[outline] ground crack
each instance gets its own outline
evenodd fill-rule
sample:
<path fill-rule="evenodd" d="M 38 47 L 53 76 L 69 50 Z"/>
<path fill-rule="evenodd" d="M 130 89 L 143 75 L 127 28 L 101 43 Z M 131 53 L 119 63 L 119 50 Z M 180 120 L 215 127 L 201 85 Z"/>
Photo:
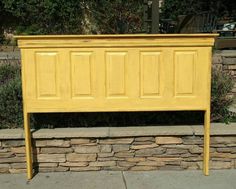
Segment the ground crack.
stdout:
<path fill-rule="evenodd" d="M 122 172 L 121 170 L 122 176 L 122 177 L 125 187 L 125 189 L 127 189 L 127 185 L 126 180 L 124 174 L 123 170 Z"/>

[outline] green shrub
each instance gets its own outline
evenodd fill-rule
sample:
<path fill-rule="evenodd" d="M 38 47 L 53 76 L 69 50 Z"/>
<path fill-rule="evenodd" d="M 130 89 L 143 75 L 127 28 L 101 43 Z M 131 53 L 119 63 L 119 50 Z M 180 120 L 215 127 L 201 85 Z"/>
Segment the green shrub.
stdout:
<path fill-rule="evenodd" d="M 232 77 L 227 73 L 221 71 L 217 69 L 213 69 L 212 74 L 212 79 L 211 98 L 211 121 L 229 122 L 232 116 L 232 114 L 230 114 L 229 108 L 232 104 L 234 100 L 233 96 L 228 94 L 232 91 L 234 85 L 234 81 Z"/>
<path fill-rule="evenodd" d="M 22 127 L 23 120 L 22 115 L 22 96 L 21 87 L 20 70 L 20 66 L 18 65 L 4 64 L 5 65 L 0 65 L 0 128 L 11 128 Z"/>

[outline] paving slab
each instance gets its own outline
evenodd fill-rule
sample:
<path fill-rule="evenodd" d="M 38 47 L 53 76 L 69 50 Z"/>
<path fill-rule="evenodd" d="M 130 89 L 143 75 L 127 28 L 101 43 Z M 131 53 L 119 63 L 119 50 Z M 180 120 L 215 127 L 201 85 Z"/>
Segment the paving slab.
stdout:
<path fill-rule="evenodd" d="M 210 170 L 210 176 L 204 176 L 201 170 L 183 171 L 163 171 L 165 170 L 157 171 L 126 171 L 122 172 L 118 171 L 83 172 L 41 173 L 37 174 L 29 183 L 26 179 L 26 174 L 0 174 L 0 189 L 55 189 L 53 188 L 60 189 L 236 189 L 236 168 L 231 170 Z"/>
<path fill-rule="evenodd" d="M 117 172 L 107 171 L 100 172 L 78 172 L 56 173 L 39 173 L 29 182 L 26 181 L 26 174 L 6 174 L 0 175 L 0 189 L 57 189 L 125 189 L 125 185 L 122 177 L 122 173 L 118 171 Z"/>
<path fill-rule="evenodd" d="M 124 176 L 126 183 L 128 189 L 236 189 L 236 170 L 220 170 L 210 171 L 210 176 L 204 176 L 202 171 L 198 171 L 159 171 L 137 172 L 124 172 Z"/>

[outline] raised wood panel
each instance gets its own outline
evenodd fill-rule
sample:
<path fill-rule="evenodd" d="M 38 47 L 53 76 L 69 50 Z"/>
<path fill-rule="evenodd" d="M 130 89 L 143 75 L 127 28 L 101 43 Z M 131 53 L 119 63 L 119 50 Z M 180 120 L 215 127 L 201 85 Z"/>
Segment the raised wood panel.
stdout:
<path fill-rule="evenodd" d="M 107 97 L 126 97 L 127 93 L 127 63 L 128 65 L 127 58 L 127 52 L 105 52 L 105 57 L 106 57 L 105 61 L 106 77 L 106 86 L 105 84 L 106 89 L 106 93 Z"/>
<path fill-rule="evenodd" d="M 72 98 L 93 98 L 93 89 L 94 85 L 93 80 L 94 74 L 93 63 L 93 53 L 91 52 L 71 52 L 70 56 L 71 64 L 71 88 Z"/>
<path fill-rule="evenodd" d="M 175 96 L 194 96 L 194 90 L 196 85 L 195 81 L 196 71 L 196 51 L 176 51 L 178 52 L 174 52 L 174 82 L 175 86 L 174 87 L 175 93 L 174 91 Z"/>
<path fill-rule="evenodd" d="M 160 63 L 161 65 L 160 58 L 160 52 L 141 52 L 140 55 L 140 92 L 141 98 L 147 98 L 151 97 L 151 98 L 160 96 Z"/>
<path fill-rule="evenodd" d="M 35 70 L 36 78 L 37 98 L 59 98 L 59 84 L 58 77 L 59 72 L 58 65 L 58 53 L 56 52 L 36 52 L 35 55 Z"/>

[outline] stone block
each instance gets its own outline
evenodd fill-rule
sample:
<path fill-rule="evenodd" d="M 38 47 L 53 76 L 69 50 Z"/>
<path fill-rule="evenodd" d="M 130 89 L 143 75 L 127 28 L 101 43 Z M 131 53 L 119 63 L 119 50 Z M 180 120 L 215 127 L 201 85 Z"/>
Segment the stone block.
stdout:
<path fill-rule="evenodd" d="M 81 162 L 86 161 L 84 162 L 91 161 L 96 161 L 97 155 L 98 154 L 77 154 L 73 153 L 71 154 L 67 154 L 66 157 L 67 161 L 72 162 L 78 162 L 83 161 Z"/>
<path fill-rule="evenodd" d="M 230 147 L 230 152 L 234 154 L 236 153 L 236 147 Z"/>
<path fill-rule="evenodd" d="M 167 149 L 166 152 L 167 155 L 171 154 L 170 155 L 180 154 L 184 154 L 188 153 L 188 150 L 184 149 Z"/>
<path fill-rule="evenodd" d="M 70 141 L 66 140 L 54 139 L 52 140 L 36 140 L 35 143 L 36 147 L 70 147 Z"/>
<path fill-rule="evenodd" d="M 89 166 L 93 166 L 98 167 L 96 166 L 100 167 L 111 166 L 116 166 L 116 161 L 102 161 L 100 162 L 91 162 L 90 161 Z"/>
<path fill-rule="evenodd" d="M 167 163 L 176 162 L 181 162 L 182 158 L 180 157 L 171 157 L 173 158 L 169 157 L 147 157 L 147 161 L 148 160 L 154 161 Z"/>
<path fill-rule="evenodd" d="M 64 162 L 66 161 L 65 154 L 39 154 L 37 157 L 37 161 L 40 162 Z"/>
<path fill-rule="evenodd" d="M 125 157 L 123 158 L 128 157 L 133 157 L 134 155 L 134 153 L 132 152 L 126 151 L 122 151 L 124 152 L 118 152 L 113 155 L 116 157 L 122 157 L 120 158 Z"/>
<path fill-rule="evenodd" d="M 210 147 L 217 148 L 226 148 L 228 146 L 225 144 L 210 144 Z M 203 145 L 200 146 L 203 147 Z"/>
<path fill-rule="evenodd" d="M 75 147 L 74 149 L 75 153 L 86 154 L 94 153 L 98 153 L 100 151 L 98 146 L 78 146 L 80 147 Z"/>
<path fill-rule="evenodd" d="M 41 149 L 40 153 L 45 154 L 64 154 L 73 152 L 73 149 L 71 148 L 64 148 L 58 147 L 60 148 L 54 147 L 45 147 L 41 148 Z"/>
<path fill-rule="evenodd" d="M 236 63 L 234 61 L 235 65 L 230 65 L 229 64 L 228 69 L 232 70 L 236 70 Z"/>
<path fill-rule="evenodd" d="M 0 168 L 0 173 L 9 173 L 9 168 Z"/>
<path fill-rule="evenodd" d="M 14 157 L 15 155 L 11 152 L 7 152 L 5 153 L 0 153 L 0 158 L 5 158 Z"/>
<path fill-rule="evenodd" d="M 167 148 L 174 149 L 187 149 L 187 150 L 193 147 L 194 145 L 179 144 L 171 144 L 167 145 L 162 145 L 161 147 L 165 148 L 169 149 Z"/>
<path fill-rule="evenodd" d="M 10 168 L 9 171 L 11 174 L 17 174 L 22 173 L 26 173 L 26 169 L 20 169 Z"/>
<path fill-rule="evenodd" d="M 86 171 L 97 171 L 101 170 L 101 167 L 94 166 L 92 167 L 72 167 L 71 166 L 70 171 L 75 171 L 79 172 Z"/>
<path fill-rule="evenodd" d="M 159 147 L 157 146 L 160 146 L 155 143 L 151 143 L 153 144 L 143 145 L 131 145 L 131 147 L 130 148 L 134 150 L 145 149 Z"/>
<path fill-rule="evenodd" d="M 193 146 L 189 149 L 190 153 L 195 154 L 199 154 L 203 153 L 203 148 L 196 145 L 194 146 Z"/>
<path fill-rule="evenodd" d="M 99 142 L 101 144 L 131 144 L 134 140 L 134 138 L 117 138 L 115 139 L 100 139 Z"/>
<path fill-rule="evenodd" d="M 104 153 L 108 153 L 112 151 L 112 146 L 110 145 L 102 145 L 98 146 L 100 147 L 100 152 Z"/>
<path fill-rule="evenodd" d="M 26 153 L 24 145 L 23 147 L 12 147 L 11 150 L 13 153 L 18 153 L 25 154 Z"/>
<path fill-rule="evenodd" d="M 184 154 L 180 156 L 185 160 L 183 161 L 190 162 L 195 162 L 203 160 L 203 157 L 199 156 L 194 156 L 188 155 L 187 157 L 186 154 Z"/>
<path fill-rule="evenodd" d="M 10 148 L 0 148 L 0 153 L 3 153 L 11 151 L 8 149 Z"/>
<path fill-rule="evenodd" d="M 211 137 L 211 144 L 236 144 L 236 136 L 229 137 L 225 137 L 221 136 L 223 137 Z"/>
<path fill-rule="evenodd" d="M 114 152 L 111 152 L 107 153 L 98 153 L 98 157 L 100 158 L 109 157 L 113 157 L 114 156 Z"/>
<path fill-rule="evenodd" d="M 236 64 L 236 57 L 223 57 L 223 64 L 232 65 Z"/>
<path fill-rule="evenodd" d="M 149 141 L 154 142 L 155 141 L 154 137 L 136 137 L 135 140 L 135 142 L 144 142 Z"/>
<path fill-rule="evenodd" d="M 165 153 L 165 149 L 160 147 L 156 147 L 158 148 L 144 149 L 137 150 L 135 153 L 135 156 L 145 156 L 143 157 L 157 155 Z"/>
<path fill-rule="evenodd" d="M 132 167 L 136 165 L 138 163 L 134 162 L 121 161 L 117 161 L 117 165 L 121 167 Z"/>
<path fill-rule="evenodd" d="M 3 141 L 2 142 L 2 147 L 13 147 L 24 146 L 25 144 L 24 140 L 5 140 Z"/>
<path fill-rule="evenodd" d="M 72 145 L 76 147 L 79 146 L 94 146 L 98 145 L 97 141 L 99 140 L 97 139 L 90 139 L 90 142 L 89 143 L 77 144 Z"/>
<path fill-rule="evenodd" d="M 38 167 L 57 167 L 58 165 L 58 163 L 38 163 Z"/>
<path fill-rule="evenodd" d="M 180 165 L 182 167 L 180 168 L 192 170 L 197 170 L 199 167 L 197 163 L 198 162 L 188 162 L 182 161 Z"/>
<path fill-rule="evenodd" d="M 216 151 L 220 153 L 230 153 L 231 151 L 231 149 L 229 148 L 217 148 Z"/>
<path fill-rule="evenodd" d="M 156 143 L 159 144 L 179 144 L 183 143 L 182 139 L 179 137 L 156 137 L 155 140 L 156 138 Z"/>
<path fill-rule="evenodd" d="M 0 158 L 0 163 L 12 163 L 25 162 L 26 161 L 25 157 L 12 157 L 10 158 Z"/>
<path fill-rule="evenodd" d="M 211 159 L 210 157 L 211 161 L 216 161 L 229 162 L 233 160 L 230 158 L 219 158 L 211 157 Z"/>
<path fill-rule="evenodd" d="M 232 168 L 232 163 L 230 162 L 214 161 L 210 161 L 209 167 L 211 168 L 209 169 L 228 169 Z M 202 162 L 197 162 L 199 168 L 202 169 L 203 165 Z"/>
<path fill-rule="evenodd" d="M 143 157 L 128 157 L 130 158 L 126 158 L 124 159 L 128 162 L 139 162 L 147 160 Z"/>
<path fill-rule="evenodd" d="M 8 173 L 9 171 L 10 165 L 8 164 L 0 164 L 0 173 Z"/>
<path fill-rule="evenodd" d="M 211 157 L 214 158 L 227 158 L 232 159 L 236 158 L 236 154 L 226 153 L 221 153 L 213 152 L 215 153 L 211 153 Z"/>
<path fill-rule="evenodd" d="M 59 163 L 60 166 L 67 167 L 85 167 L 89 165 L 89 163 L 87 162 L 67 162 L 63 163 Z"/>
<path fill-rule="evenodd" d="M 202 137 L 196 136 L 187 136 L 182 138 L 184 144 L 187 145 L 194 145 L 203 144 L 203 142 L 204 142 Z"/>
<path fill-rule="evenodd" d="M 26 169 L 26 163 L 13 163 L 9 166 L 11 166 L 11 168 L 16 169 Z"/>
<path fill-rule="evenodd" d="M 148 145 L 153 144 L 153 141 L 135 141 L 131 144 L 134 145 Z"/>
<path fill-rule="evenodd" d="M 126 158 L 116 157 L 99 157 L 98 156 L 97 161 L 124 161 L 125 159 Z"/>
<path fill-rule="evenodd" d="M 163 166 L 166 164 L 162 161 L 163 162 L 159 161 L 152 161 L 146 160 L 148 161 L 138 162 L 137 165 L 140 166 L 138 165 L 143 166 Z"/>
<path fill-rule="evenodd" d="M 124 144 L 126 145 L 113 145 L 112 148 L 114 152 L 128 151 L 130 149 L 130 145 Z"/>
<path fill-rule="evenodd" d="M 82 138 L 78 139 L 71 139 L 71 145 L 77 145 L 86 144 L 90 143 L 90 139 Z"/>

